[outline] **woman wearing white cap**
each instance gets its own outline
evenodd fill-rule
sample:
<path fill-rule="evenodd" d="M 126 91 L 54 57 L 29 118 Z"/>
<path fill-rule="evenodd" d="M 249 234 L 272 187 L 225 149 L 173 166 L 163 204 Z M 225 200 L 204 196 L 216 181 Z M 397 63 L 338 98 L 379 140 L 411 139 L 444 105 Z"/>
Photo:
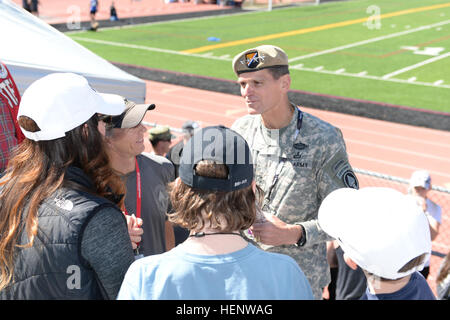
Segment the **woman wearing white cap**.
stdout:
<path fill-rule="evenodd" d="M 121 114 L 125 108 L 122 96 L 96 93 L 84 77 L 70 73 L 54 73 L 37 80 L 25 91 L 19 108 L 18 121 L 26 138 L 16 150 L 0 183 L 0 299 L 115 299 L 127 267 L 135 260 L 124 216 L 115 204 L 121 204 L 124 187 L 120 179 L 110 168 L 108 158 L 103 148 L 102 136 L 98 130 L 97 113 L 114 115 Z"/>

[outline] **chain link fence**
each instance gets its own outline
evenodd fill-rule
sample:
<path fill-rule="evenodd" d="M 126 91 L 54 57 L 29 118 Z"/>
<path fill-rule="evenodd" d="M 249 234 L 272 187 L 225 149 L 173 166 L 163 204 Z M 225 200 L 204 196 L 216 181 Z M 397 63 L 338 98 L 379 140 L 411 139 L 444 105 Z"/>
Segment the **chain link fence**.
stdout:
<path fill-rule="evenodd" d="M 448 189 L 436 186 L 432 186 L 432 190 L 428 194 L 429 198 L 434 202 L 441 206 L 442 210 L 442 223 L 439 230 L 439 234 L 432 243 L 432 254 L 430 260 L 430 272 L 427 280 L 434 293 L 436 288 L 435 280 L 440 266 L 443 259 L 450 249 L 450 189 Z M 360 188 L 367 187 L 387 187 L 395 189 L 406 194 L 408 188 L 409 180 L 387 175 L 355 168 L 354 170 L 358 178 L 359 182 Z"/>

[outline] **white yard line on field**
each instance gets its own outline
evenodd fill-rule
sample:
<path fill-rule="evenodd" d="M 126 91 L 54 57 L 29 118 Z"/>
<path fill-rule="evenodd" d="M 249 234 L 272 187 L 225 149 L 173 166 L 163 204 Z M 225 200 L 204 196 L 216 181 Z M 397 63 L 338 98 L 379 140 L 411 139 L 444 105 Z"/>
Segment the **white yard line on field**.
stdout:
<path fill-rule="evenodd" d="M 382 77 L 383 80 L 389 79 L 399 74 L 412 70 L 431 63 L 445 58 L 449 56 L 450 56 L 450 52 L 446 52 L 448 53 L 442 55 L 431 58 L 416 64 L 400 69 L 390 73 L 383 76 Z"/>
<path fill-rule="evenodd" d="M 382 36 L 361 41 L 354 43 L 341 46 L 305 55 L 296 57 L 289 59 L 289 63 L 300 60 L 314 57 L 330 53 L 333 53 L 342 50 L 367 44 L 392 38 L 401 36 L 415 32 L 426 30 L 436 27 L 448 24 L 450 23 L 450 20 L 446 20 L 441 22 L 429 25 L 422 26 L 417 28 L 399 32 Z"/>

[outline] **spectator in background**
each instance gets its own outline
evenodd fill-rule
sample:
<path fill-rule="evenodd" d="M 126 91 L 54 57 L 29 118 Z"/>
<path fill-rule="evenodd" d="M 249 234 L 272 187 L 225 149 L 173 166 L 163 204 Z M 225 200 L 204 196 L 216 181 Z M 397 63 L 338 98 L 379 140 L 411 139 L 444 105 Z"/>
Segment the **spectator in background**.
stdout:
<path fill-rule="evenodd" d="M 14 80 L 7 67 L 0 60 L 0 149 L 0 177 L 6 168 L 11 152 L 15 146 L 23 141 L 24 136 L 17 121 L 17 115 L 21 98 Z"/>
<path fill-rule="evenodd" d="M 189 139 L 193 136 L 194 132 L 200 128 L 199 124 L 194 121 L 189 120 L 184 122 L 182 126 L 182 133 L 183 135 L 181 140 L 171 148 L 169 150 L 166 155 L 166 158 L 170 160 L 173 164 L 175 168 L 175 177 L 178 177 L 178 170 L 183 148 Z M 175 246 L 185 241 L 189 234 L 189 230 L 186 229 L 178 225 L 174 225 L 175 242 Z M 170 213 L 172 208 L 170 204 L 170 209 L 169 211 Z"/>
<path fill-rule="evenodd" d="M 259 189 L 253 179 L 253 169 L 250 150 L 244 139 L 233 131 L 224 127 L 217 126 L 202 129 L 193 136 L 185 146 L 180 165 L 180 176 L 171 186 L 171 200 L 175 209 L 169 220 L 187 227 L 191 232 L 191 236 L 182 244 L 167 253 L 138 260 L 129 268 L 117 299 L 150 299 L 154 300 L 169 299 L 197 300 L 276 299 L 313 299 L 312 291 L 305 276 L 295 261 L 288 256 L 266 252 L 247 242 L 239 232 L 250 227 L 255 219 Z M 215 143 L 210 143 L 213 135 Z"/>
<path fill-rule="evenodd" d="M 117 11 L 114 4 L 114 1 L 112 1 L 110 8 L 110 20 L 113 21 L 117 21 L 119 20 L 117 15 Z"/>
<path fill-rule="evenodd" d="M 413 172 L 409 183 L 408 194 L 414 197 L 417 204 L 426 216 L 428 220 L 430 228 L 431 242 L 438 236 L 440 226 L 442 222 L 442 211 L 440 206 L 428 198 L 428 194 L 432 187 L 431 178 L 428 172 L 424 170 L 418 170 Z M 427 278 L 429 274 L 429 259 L 424 268 L 421 272 L 424 277 Z"/>
<path fill-rule="evenodd" d="M 166 188 L 168 183 L 174 180 L 174 172 L 173 165 L 163 157 L 142 153 L 145 149 L 144 138 L 146 131 L 142 121 L 147 111 L 155 108 L 155 104 L 136 104 L 125 99 L 126 109 L 122 115 L 111 117 L 101 117 L 100 131 L 104 134 L 106 143 L 108 147 L 107 152 L 111 161 L 111 166 L 119 173 L 126 184 L 125 212 L 129 215 L 133 215 L 142 220 L 142 241 L 136 251 L 136 257 L 145 256 L 162 253 L 174 247 L 174 238 L 172 224 L 167 220 L 168 196 Z"/>
<path fill-rule="evenodd" d="M 98 0 L 90 0 L 90 14 L 91 26 L 90 30 L 92 31 L 96 31 L 98 28 L 98 23 L 96 20 L 96 14 L 99 8 L 99 4 Z"/>
<path fill-rule="evenodd" d="M 158 126 L 151 128 L 148 132 L 148 137 L 153 149 L 153 154 L 164 157 L 169 151 L 172 139 L 174 137 L 171 133 L 169 126 Z"/>
<path fill-rule="evenodd" d="M 344 252 L 344 260 L 353 270 L 359 265 L 367 277 L 367 288 L 362 300 L 434 300 L 435 298 L 426 280 L 418 271 L 422 269 L 431 253 L 431 244 L 430 233 L 427 219 L 410 198 L 395 190 L 387 188 L 370 187 L 359 190 L 348 188 L 338 189 L 329 194 L 323 201 L 319 209 L 318 219 L 321 228 L 338 242 Z"/>
<path fill-rule="evenodd" d="M 29 12 L 31 12 L 31 0 L 22 0 L 22 5 L 25 10 Z"/>
<path fill-rule="evenodd" d="M 111 170 L 101 135 L 98 130 L 98 113 L 114 115 L 120 114 L 124 108 L 123 99 L 119 96 L 94 92 L 84 77 L 71 73 L 52 73 L 32 83 L 24 92 L 18 113 L 18 121 L 26 138 L 17 148 L 0 183 L 0 278 L 0 299 L 115 299 L 125 273 L 134 259 L 126 222 L 121 211 L 117 205 L 121 204 L 125 188 L 119 177 Z"/>
<path fill-rule="evenodd" d="M 445 257 L 441 264 L 439 269 L 437 273 L 436 282 L 436 288 L 438 299 L 443 300 L 449 300 L 450 298 L 450 251 Z"/>
<path fill-rule="evenodd" d="M 30 11 L 33 15 L 37 16 L 39 15 L 38 10 L 38 5 L 41 3 L 37 0 L 31 0 L 30 5 Z"/>
<path fill-rule="evenodd" d="M 194 121 L 189 120 L 184 122 L 182 126 L 182 138 L 179 142 L 169 149 L 166 156 L 174 165 L 175 169 L 175 176 L 178 177 L 178 170 L 183 148 L 186 143 L 193 135 L 196 130 L 200 128 L 199 124 Z"/>

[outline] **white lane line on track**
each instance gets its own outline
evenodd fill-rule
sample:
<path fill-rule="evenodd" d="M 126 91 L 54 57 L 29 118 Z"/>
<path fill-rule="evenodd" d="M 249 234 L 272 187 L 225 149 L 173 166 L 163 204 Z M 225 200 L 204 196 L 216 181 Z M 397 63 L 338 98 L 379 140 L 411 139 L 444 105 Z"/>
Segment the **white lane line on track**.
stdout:
<path fill-rule="evenodd" d="M 450 143 L 442 143 L 434 141 L 431 139 L 423 139 L 415 138 L 412 136 L 405 135 L 405 132 L 397 134 L 391 134 L 380 132 L 382 131 L 381 126 L 376 130 L 367 130 L 349 126 L 343 125 L 338 127 L 344 131 L 356 131 L 361 133 L 374 135 L 379 136 L 384 138 L 401 140 L 405 141 L 418 143 L 423 144 L 427 146 L 433 146 L 441 148 L 446 148 L 450 149 Z"/>
<path fill-rule="evenodd" d="M 374 148 L 382 149 L 396 152 L 417 157 L 425 158 L 427 159 L 438 160 L 438 161 L 450 163 L 450 158 L 448 157 L 443 157 L 432 155 L 422 152 L 418 152 L 410 150 L 388 146 L 384 144 L 376 144 L 359 140 L 345 138 L 346 143 L 347 141 L 351 143 L 356 144 L 367 146 Z"/>
<path fill-rule="evenodd" d="M 450 141 L 450 131 L 445 131 L 434 129 L 393 122 L 365 117 L 358 116 L 349 114 L 341 113 L 334 111 L 327 111 L 323 110 L 304 107 L 303 109 L 308 112 L 314 115 L 316 114 L 322 117 L 326 117 L 330 119 L 341 119 L 345 121 L 349 118 L 355 118 L 359 121 L 382 127 L 389 128 L 402 131 L 402 133 L 413 131 L 414 132 L 421 131 L 421 134 L 431 135 L 435 138 L 432 139 L 441 139 L 445 141 Z M 450 145 L 447 142 L 446 146 Z M 429 141 L 427 140 L 421 140 L 424 141 Z"/>
<path fill-rule="evenodd" d="M 181 106 L 183 105 L 167 102 L 161 102 L 160 105 L 164 105 L 166 107 L 171 107 L 175 108 L 179 110 L 186 110 L 192 112 L 196 112 L 207 115 L 215 116 L 223 118 L 224 117 L 231 119 L 235 119 L 235 117 L 231 117 L 224 114 L 223 109 L 219 112 L 214 112 L 202 109 L 200 109 L 197 107 Z M 155 98 L 154 103 L 158 105 L 158 102 Z"/>
<path fill-rule="evenodd" d="M 196 96 L 180 95 L 171 94 L 167 96 L 161 96 L 161 90 L 158 94 L 154 94 L 151 101 L 156 101 L 160 100 L 160 103 L 166 103 L 166 101 L 170 103 L 171 99 L 182 101 L 188 106 L 193 104 L 193 103 L 206 104 L 208 105 L 208 108 L 218 108 L 220 113 L 225 109 L 246 110 L 245 105 L 242 105 L 240 101 L 236 105 L 236 101 L 232 101 L 228 102 L 219 97 L 205 98 L 200 98 L 202 97 L 197 98 Z M 180 108 L 183 108 L 183 105 L 179 105 Z M 189 102 L 193 102 L 192 104 L 187 103 Z M 201 106 L 197 107 L 201 109 Z M 209 111 L 214 111 L 213 109 Z"/>
<path fill-rule="evenodd" d="M 349 153 L 349 157 L 352 158 L 365 160 L 374 162 L 389 166 L 401 168 L 410 170 L 412 172 L 416 170 L 420 170 L 424 168 L 422 168 L 399 163 L 400 162 L 395 162 L 383 160 L 371 157 L 364 156 L 352 153 Z M 438 175 L 443 177 L 450 178 L 450 174 L 444 173 L 446 172 L 441 172 L 432 170 L 428 170 L 428 172 L 432 175 Z"/>

